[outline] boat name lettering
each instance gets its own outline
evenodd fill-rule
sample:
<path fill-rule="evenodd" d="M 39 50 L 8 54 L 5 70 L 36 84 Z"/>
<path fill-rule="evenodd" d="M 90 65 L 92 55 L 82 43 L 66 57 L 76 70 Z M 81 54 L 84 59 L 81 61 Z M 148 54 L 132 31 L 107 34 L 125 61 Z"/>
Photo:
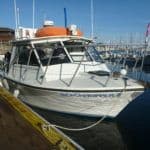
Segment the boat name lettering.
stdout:
<path fill-rule="evenodd" d="M 60 93 L 61 96 L 65 96 L 72 97 L 72 96 L 79 97 L 115 97 L 120 96 L 120 93 L 107 93 L 95 94 L 91 94 L 85 93 L 87 94 L 83 93 Z"/>

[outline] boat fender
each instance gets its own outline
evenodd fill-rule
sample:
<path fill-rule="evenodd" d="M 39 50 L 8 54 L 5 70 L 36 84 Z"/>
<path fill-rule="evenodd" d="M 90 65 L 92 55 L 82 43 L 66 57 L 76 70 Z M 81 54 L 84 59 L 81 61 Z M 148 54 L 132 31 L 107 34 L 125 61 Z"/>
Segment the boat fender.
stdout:
<path fill-rule="evenodd" d="M 125 76 L 127 74 L 127 70 L 125 69 L 121 69 L 121 72 L 120 70 L 121 75 Z"/>
<path fill-rule="evenodd" d="M 15 89 L 13 93 L 13 95 L 17 98 L 18 97 L 20 92 L 19 91 L 18 89 Z"/>
<path fill-rule="evenodd" d="M 8 91 L 10 89 L 8 83 L 6 79 L 1 79 L 2 87 L 6 88 Z"/>

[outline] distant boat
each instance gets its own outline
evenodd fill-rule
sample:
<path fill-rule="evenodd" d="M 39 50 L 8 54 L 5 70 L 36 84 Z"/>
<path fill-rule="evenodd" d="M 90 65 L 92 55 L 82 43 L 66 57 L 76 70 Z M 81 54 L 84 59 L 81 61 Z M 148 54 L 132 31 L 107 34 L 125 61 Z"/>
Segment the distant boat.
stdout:
<path fill-rule="evenodd" d="M 35 33 L 35 29 L 31 34 L 31 30 L 21 29 L 18 35 L 22 37 L 17 39 L 13 43 L 10 61 L 5 62 L 5 71 L 1 71 L 1 75 L 3 78 L 3 85 L 11 91 L 19 90 L 19 95 L 23 97 L 23 101 L 28 104 L 45 109 L 59 112 L 84 116 L 97 117 L 106 115 L 112 117 L 114 117 L 132 101 L 136 97 L 144 91 L 144 87 L 134 80 L 124 77 L 127 71 L 123 70 L 117 74 L 113 74 L 107 66 L 102 60 L 90 39 L 83 37 L 80 31 L 74 25 L 69 28 L 55 27 L 51 22 L 47 22 L 42 29 L 38 29 Z M 35 36 L 32 35 L 34 31 Z"/>

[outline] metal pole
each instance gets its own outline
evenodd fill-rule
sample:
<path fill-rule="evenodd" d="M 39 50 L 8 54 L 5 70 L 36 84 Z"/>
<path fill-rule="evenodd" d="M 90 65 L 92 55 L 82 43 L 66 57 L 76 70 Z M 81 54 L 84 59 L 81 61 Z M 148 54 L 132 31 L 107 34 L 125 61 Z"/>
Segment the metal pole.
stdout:
<path fill-rule="evenodd" d="M 65 7 L 64 10 L 64 18 L 65 24 L 65 28 L 67 28 L 67 12 Z"/>
<path fill-rule="evenodd" d="M 16 4 L 16 0 L 14 0 L 14 5 L 15 17 L 15 24 L 16 22 L 15 26 L 16 24 L 16 30 L 18 26 L 17 23 L 17 11 Z"/>
<path fill-rule="evenodd" d="M 34 30 L 34 28 L 35 24 L 34 26 L 35 22 L 35 0 L 33 0 L 33 23 L 32 27 Z"/>
<path fill-rule="evenodd" d="M 94 18 L 93 17 L 93 0 L 91 0 L 91 39 L 93 39 L 94 26 L 93 25 Z"/>

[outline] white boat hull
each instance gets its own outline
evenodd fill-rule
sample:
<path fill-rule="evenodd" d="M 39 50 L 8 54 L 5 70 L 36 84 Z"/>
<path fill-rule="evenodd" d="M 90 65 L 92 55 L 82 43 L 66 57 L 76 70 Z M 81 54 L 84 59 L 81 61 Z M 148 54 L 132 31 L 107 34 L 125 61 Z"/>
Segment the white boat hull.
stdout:
<path fill-rule="evenodd" d="M 94 117 L 98 117 L 106 115 L 106 116 L 113 117 L 117 116 L 129 103 L 130 102 L 143 91 L 123 91 L 125 92 L 120 91 L 116 92 L 110 91 L 111 92 L 97 91 L 87 91 L 83 92 L 77 91 L 59 91 L 37 88 L 29 86 L 23 85 L 16 85 L 9 82 L 9 85 L 16 87 L 20 90 L 21 100 L 30 105 L 49 110 L 54 111 L 84 116 Z"/>

